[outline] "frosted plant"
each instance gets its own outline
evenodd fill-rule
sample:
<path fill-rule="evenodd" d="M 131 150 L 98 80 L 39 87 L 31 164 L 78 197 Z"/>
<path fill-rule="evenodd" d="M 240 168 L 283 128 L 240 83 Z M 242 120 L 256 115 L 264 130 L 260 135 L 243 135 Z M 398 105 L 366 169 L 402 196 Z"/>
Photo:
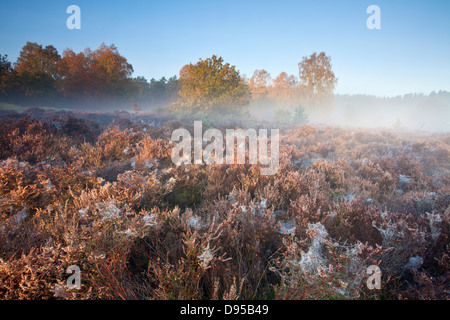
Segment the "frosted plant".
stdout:
<path fill-rule="evenodd" d="M 326 241 L 325 238 L 329 235 L 325 228 L 320 222 L 315 224 L 308 224 L 308 228 L 307 232 L 311 235 L 312 241 L 308 251 L 301 254 L 301 259 L 299 263 L 299 267 L 303 272 L 305 271 L 315 273 L 319 269 L 323 268 L 325 261 L 322 255 L 322 249 L 323 245 Z"/>
<path fill-rule="evenodd" d="M 52 183 L 50 179 L 47 179 L 45 182 L 44 180 L 45 186 L 46 191 L 51 191 L 55 190 L 55 186 Z"/>
<path fill-rule="evenodd" d="M 403 175 L 400 174 L 399 177 L 399 184 L 401 188 L 402 186 L 402 188 L 409 184 L 411 179 L 410 178 L 410 177 Z"/>
<path fill-rule="evenodd" d="M 146 159 L 144 164 L 146 168 L 151 169 L 153 166 L 152 162 L 148 159 Z"/>
<path fill-rule="evenodd" d="M 278 221 L 279 234 L 280 233 L 284 235 L 294 235 L 295 233 L 296 228 L 295 223 L 293 220 L 290 220 L 286 221 Z"/>
<path fill-rule="evenodd" d="M 427 213 L 426 213 L 429 220 L 429 223 L 432 234 L 432 239 L 435 240 L 439 237 L 441 233 L 441 229 L 439 226 L 442 221 L 442 219 L 440 215 L 439 214 Z"/>
<path fill-rule="evenodd" d="M 379 228 L 376 226 L 376 222 L 374 221 L 372 222 L 372 226 L 378 230 L 381 233 L 382 237 L 382 243 L 384 247 L 390 247 L 395 241 L 404 237 L 404 235 L 403 231 L 399 230 L 398 231 L 398 226 L 391 221 L 390 219 L 386 225 L 385 229 Z"/>
<path fill-rule="evenodd" d="M 266 208 L 267 200 L 268 199 L 262 198 L 261 197 L 260 207 L 262 208 Z"/>
<path fill-rule="evenodd" d="M 235 200 L 234 192 L 233 191 L 231 192 L 230 193 L 228 197 L 229 201 L 234 202 Z"/>
<path fill-rule="evenodd" d="M 85 218 L 87 215 L 89 207 L 84 208 L 79 210 L 78 211 L 80 215 L 80 218 Z"/>
<path fill-rule="evenodd" d="M 253 215 L 257 214 L 257 215 L 261 216 L 261 217 L 265 215 L 265 211 L 267 202 L 267 199 L 263 198 L 262 198 L 260 203 L 255 205 L 253 203 L 250 207 L 250 210 Z M 243 210 L 243 212 L 247 212 L 245 211 Z"/>
<path fill-rule="evenodd" d="M 203 267 L 204 268 L 206 269 L 211 261 L 214 259 L 214 255 L 213 251 L 210 249 L 209 244 L 209 242 L 207 245 L 200 256 L 198 257 Z"/>
<path fill-rule="evenodd" d="M 28 215 L 28 214 L 25 208 L 22 209 L 22 210 L 17 213 L 14 217 L 14 221 L 17 223 L 19 223 L 23 221 Z"/>
<path fill-rule="evenodd" d="M 413 256 L 415 257 L 410 257 L 409 262 L 405 265 L 405 269 L 412 270 L 416 270 L 422 266 L 423 262 L 424 261 L 422 257 L 418 256 Z"/>
<path fill-rule="evenodd" d="M 130 237 L 135 237 L 136 235 L 136 234 L 135 230 L 133 230 L 130 228 L 128 228 L 128 229 L 124 231 L 121 231 L 118 233 L 123 234 Z"/>
<path fill-rule="evenodd" d="M 143 221 L 145 226 L 156 226 L 157 224 L 157 218 L 155 214 L 147 214 L 142 217 L 142 221 Z"/>
<path fill-rule="evenodd" d="M 53 292 L 55 298 L 60 298 L 67 299 L 68 297 L 68 293 L 65 286 L 62 284 L 56 283 Z"/>
<path fill-rule="evenodd" d="M 287 254 L 282 263 L 282 268 L 279 270 L 272 268 L 270 270 L 275 272 L 285 279 L 287 283 L 292 289 L 297 288 L 300 283 L 305 282 L 314 288 L 320 288 L 332 295 L 338 294 L 350 298 L 354 298 L 358 297 L 358 288 L 364 276 L 364 264 L 359 257 L 365 246 L 360 243 L 354 246 L 341 245 L 331 240 L 325 227 L 320 223 L 308 224 L 307 232 L 312 240 L 307 252 L 299 251 L 299 244 L 295 241 L 284 241 L 287 246 Z M 330 252 L 332 256 L 325 256 L 325 252 Z"/>
<path fill-rule="evenodd" d="M 192 216 L 187 221 L 188 225 L 192 228 L 197 230 L 201 229 L 201 221 L 200 217 Z"/>
<path fill-rule="evenodd" d="M 116 219 L 120 217 L 122 212 L 121 211 L 116 205 L 117 204 L 115 200 L 110 200 L 104 203 L 97 203 L 96 205 L 99 210 L 99 215 L 102 216 L 102 220 Z"/>
<path fill-rule="evenodd" d="M 265 211 L 267 203 L 267 199 L 263 198 L 261 198 L 261 201 L 259 205 L 258 212 L 260 216 L 264 216 L 265 215 Z"/>
<path fill-rule="evenodd" d="M 350 193 L 346 195 L 341 196 L 341 198 L 349 202 L 353 202 L 355 200 L 356 196 L 355 194 L 351 192 L 352 193 Z"/>
<path fill-rule="evenodd" d="M 165 189 L 166 193 L 170 193 L 173 189 L 173 188 L 175 185 L 177 180 L 175 178 L 171 177 L 166 183 L 164 187 L 165 187 Z"/>

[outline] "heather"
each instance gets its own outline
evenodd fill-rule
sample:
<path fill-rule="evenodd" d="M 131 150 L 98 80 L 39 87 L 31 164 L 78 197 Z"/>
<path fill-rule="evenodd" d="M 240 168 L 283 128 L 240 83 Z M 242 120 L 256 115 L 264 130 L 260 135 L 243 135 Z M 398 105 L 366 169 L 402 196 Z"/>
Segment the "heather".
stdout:
<path fill-rule="evenodd" d="M 280 130 L 280 167 L 276 175 L 262 176 L 258 165 L 174 165 L 171 159 L 172 131 L 182 127 L 192 131 L 193 119 L 150 114 L 58 112 L 31 109 L 23 113 L 1 113 L 0 124 L 0 298 L 5 299 L 448 299 L 450 274 L 449 242 L 450 230 L 450 134 L 402 130 L 343 128 L 328 126 L 262 122 L 243 117 L 238 120 L 204 120 L 204 128 L 272 128 L 276 125 Z M 382 272 L 382 289 L 370 291 L 366 285 L 366 268 L 377 264 Z M 66 270 L 71 264 L 81 268 L 81 289 L 68 290 Z"/>

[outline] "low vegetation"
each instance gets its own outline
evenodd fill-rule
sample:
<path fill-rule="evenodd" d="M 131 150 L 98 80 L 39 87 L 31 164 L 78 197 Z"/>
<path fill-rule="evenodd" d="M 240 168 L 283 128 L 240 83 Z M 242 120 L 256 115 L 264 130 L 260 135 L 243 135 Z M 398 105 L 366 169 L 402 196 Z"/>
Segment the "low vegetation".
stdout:
<path fill-rule="evenodd" d="M 448 299 L 450 274 L 449 242 L 450 230 L 450 135 L 413 133 L 404 131 L 344 129 L 283 123 L 280 129 L 280 170 L 274 176 L 262 176 L 257 165 L 204 165 L 174 166 L 170 158 L 172 146 L 170 137 L 173 130 L 182 127 L 192 129 L 193 122 L 145 115 L 52 112 L 33 109 L 23 114 L 2 113 L 0 123 L 0 298 L 5 299 Z M 366 285 L 366 267 L 377 264 L 383 273 L 381 290 L 369 290 Z M 73 264 L 81 268 L 81 289 L 68 290 L 66 269 Z M 267 123 L 235 123 L 237 127 L 270 128 Z M 231 124 L 210 120 L 210 125 L 223 130 Z"/>

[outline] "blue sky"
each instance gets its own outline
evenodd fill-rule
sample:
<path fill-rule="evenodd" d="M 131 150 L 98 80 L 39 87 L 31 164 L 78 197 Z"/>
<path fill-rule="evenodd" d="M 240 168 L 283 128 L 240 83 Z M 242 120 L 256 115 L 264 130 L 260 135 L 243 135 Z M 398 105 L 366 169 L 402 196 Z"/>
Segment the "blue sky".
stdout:
<path fill-rule="evenodd" d="M 303 57 L 315 52 L 325 51 L 332 59 L 333 69 L 339 80 L 337 94 L 356 93 L 392 96 L 413 92 L 429 93 L 434 90 L 450 90 L 450 1 L 379 0 L 275 1 L 254 0 L 226 1 L 154 1 L 135 0 L 121 1 L 47 0 L 43 1 L 19 0 L 2 0 L 0 6 L 0 53 L 9 55 L 10 60 L 15 61 L 23 45 L 28 41 L 54 45 L 61 53 L 67 46 L 78 52 L 88 47 L 95 49 L 103 42 L 107 44 L 114 43 L 133 66 L 136 76 L 141 75 L 147 78 L 177 75 L 183 65 L 216 54 L 221 56 L 244 74 L 251 76 L 254 70 L 263 68 L 269 71 L 274 79 L 281 71 L 298 76 L 298 63 Z M 74 4 L 81 8 L 81 30 L 70 30 L 66 28 L 67 7 Z M 374 4 L 381 8 L 381 30 L 370 30 L 366 28 L 367 7 Z"/>

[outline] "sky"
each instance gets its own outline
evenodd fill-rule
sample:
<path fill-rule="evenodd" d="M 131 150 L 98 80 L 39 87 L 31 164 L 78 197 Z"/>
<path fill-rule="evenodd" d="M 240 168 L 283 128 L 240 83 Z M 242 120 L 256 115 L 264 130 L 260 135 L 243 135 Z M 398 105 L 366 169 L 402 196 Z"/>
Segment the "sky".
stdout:
<path fill-rule="evenodd" d="M 413 0 L 345 0 L 289 1 L 241 0 L 217 1 L 133 0 L 123 1 L 47 0 L 43 1 L 27 0 L 2 0 L 0 6 L 0 54 L 7 54 L 10 61 L 15 61 L 21 49 L 28 41 L 55 46 L 61 54 L 66 47 L 78 52 L 88 47 L 95 50 L 102 43 L 116 45 L 121 55 L 125 56 L 134 68 L 134 76 L 143 76 L 148 79 L 178 75 L 183 65 L 207 58 L 215 54 L 236 67 L 241 73 L 250 77 L 256 69 L 266 69 L 274 78 L 282 71 L 298 76 L 298 64 L 304 56 L 323 51 L 331 57 L 333 70 L 338 78 L 337 94 L 366 94 L 380 96 L 395 96 L 413 92 L 428 94 L 432 91 L 450 90 L 450 1 L 444 0 L 417 1 Z M 65 12 L 70 5 L 78 5 L 81 10 L 81 30 L 69 30 L 65 24 L 70 15 Z M 381 11 L 381 30 L 369 30 L 365 23 L 370 15 L 366 11 L 370 5 L 378 5 Z"/>

